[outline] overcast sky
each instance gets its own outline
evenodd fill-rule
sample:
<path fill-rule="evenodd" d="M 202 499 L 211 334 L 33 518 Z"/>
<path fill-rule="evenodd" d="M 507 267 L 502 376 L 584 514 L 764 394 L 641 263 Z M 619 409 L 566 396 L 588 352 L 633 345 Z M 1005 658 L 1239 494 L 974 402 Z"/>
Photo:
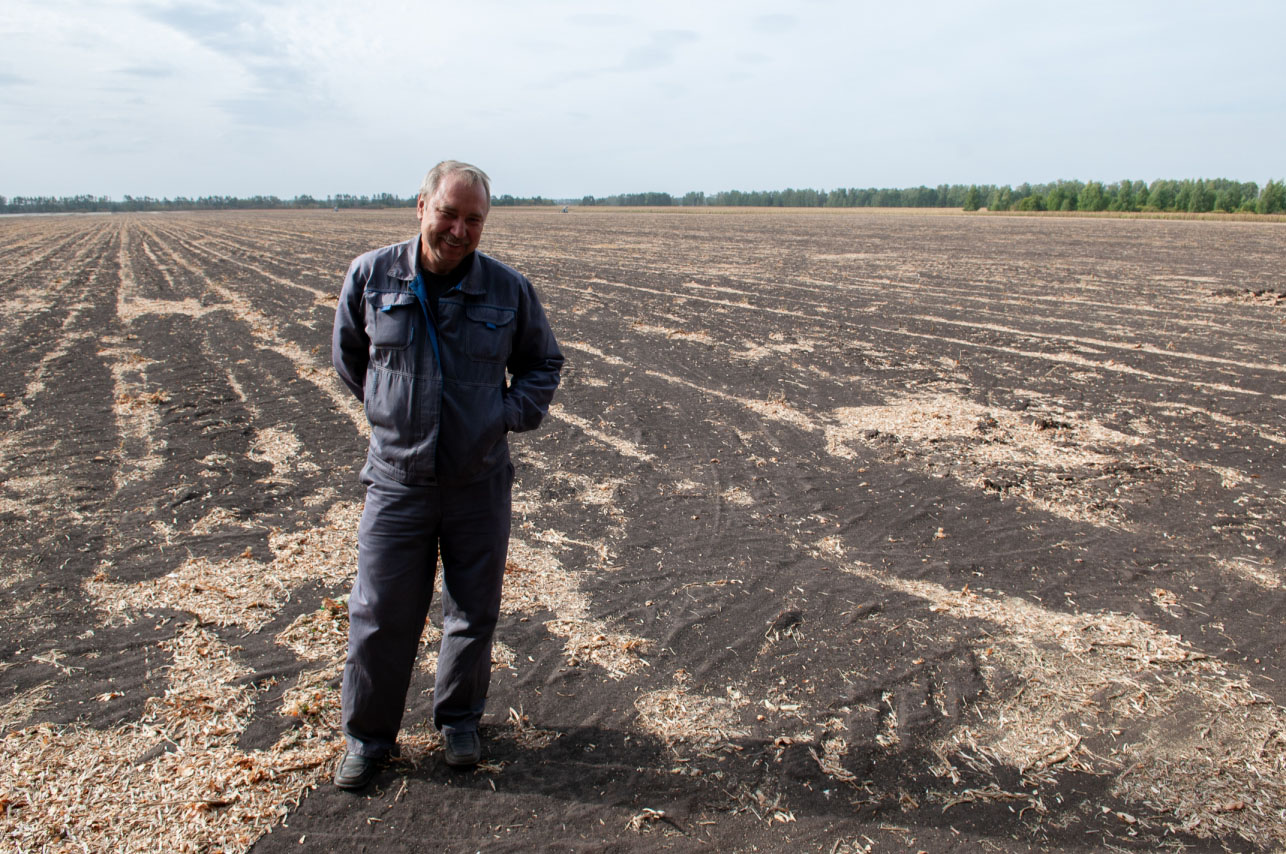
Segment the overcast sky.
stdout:
<path fill-rule="evenodd" d="M 149 0 L 5 0 L 0 10 L 0 195 L 253 195 L 413 193 L 427 167 L 446 157 L 472 161 L 491 173 L 495 193 L 565 197 L 647 191 L 915 186 L 919 184 L 1220 177 L 1258 181 L 1286 177 L 1286 2 L 1151 0 L 860 2 L 722 0 L 393 2 L 389 0 L 232 0 L 226 3 Z"/>

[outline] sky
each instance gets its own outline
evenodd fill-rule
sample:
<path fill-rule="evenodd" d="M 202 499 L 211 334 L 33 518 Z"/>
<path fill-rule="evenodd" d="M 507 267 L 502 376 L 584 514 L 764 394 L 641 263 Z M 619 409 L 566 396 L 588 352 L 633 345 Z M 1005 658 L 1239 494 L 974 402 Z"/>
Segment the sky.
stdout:
<path fill-rule="evenodd" d="M 565 198 L 622 193 L 854 187 L 1213 177 L 1259 182 L 1286 177 L 1286 2 L 1168 0 L 916 0 L 865 2 L 722 0 L 393 2 L 389 0 L 228 0 L 219 3 L 151 0 L 6 0 L 0 8 L 0 194 L 140 196 L 414 194 L 427 168 L 444 158 L 472 161 L 490 174 L 495 194 Z"/>

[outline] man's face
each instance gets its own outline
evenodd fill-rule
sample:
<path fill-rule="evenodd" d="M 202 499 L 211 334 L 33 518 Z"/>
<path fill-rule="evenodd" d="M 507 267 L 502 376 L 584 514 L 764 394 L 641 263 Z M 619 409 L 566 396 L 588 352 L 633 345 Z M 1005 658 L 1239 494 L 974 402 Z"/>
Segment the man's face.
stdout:
<path fill-rule="evenodd" d="M 419 196 L 417 203 L 417 214 L 421 227 L 421 266 L 431 272 L 444 275 L 452 270 L 478 246 L 489 209 L 489 199 L 481 183 L 470 185 L 464 177 L 458 174 L 450 174 L 443 177 L 431 197 Z"/>

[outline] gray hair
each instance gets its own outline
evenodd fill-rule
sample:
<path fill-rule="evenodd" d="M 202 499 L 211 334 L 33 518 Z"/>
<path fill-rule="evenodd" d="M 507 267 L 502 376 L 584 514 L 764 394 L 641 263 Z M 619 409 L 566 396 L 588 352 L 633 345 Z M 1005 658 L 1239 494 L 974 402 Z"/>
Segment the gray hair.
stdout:
<path fill-rule="evenodd" d="M 454 160 L 444 160 L 433 167 L 426 175 L 420 188 L 419 195 L 427 199 L 431 197 L 437 189 L 443 178 L 449 175 L 460 175 L 469 186 L 476 186 L 481 183 L 489 203 L 491 197 L 489 176 L 479 168 L 470 164 Z"/>

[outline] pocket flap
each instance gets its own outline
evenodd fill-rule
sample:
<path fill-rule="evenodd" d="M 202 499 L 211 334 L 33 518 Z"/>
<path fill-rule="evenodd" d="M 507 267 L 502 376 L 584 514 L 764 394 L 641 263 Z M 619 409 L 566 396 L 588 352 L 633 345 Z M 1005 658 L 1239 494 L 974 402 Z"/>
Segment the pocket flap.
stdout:
<path fill-rule="evenodd" d="M 417 299 L 413 293 L 406 291 L 367 291 L 365 295 L 372 309 L 378 311 L 388 311 L 399 307 L 416 305 Z"/>
<path fill-rule="evenodd" d="M 513 321 L 515 316 L 515 309 L 486 305 L 466 305 L 465 310 L 469 320 L 484 324 L 491 328 L 498 328 L 506 325 Z"/>

